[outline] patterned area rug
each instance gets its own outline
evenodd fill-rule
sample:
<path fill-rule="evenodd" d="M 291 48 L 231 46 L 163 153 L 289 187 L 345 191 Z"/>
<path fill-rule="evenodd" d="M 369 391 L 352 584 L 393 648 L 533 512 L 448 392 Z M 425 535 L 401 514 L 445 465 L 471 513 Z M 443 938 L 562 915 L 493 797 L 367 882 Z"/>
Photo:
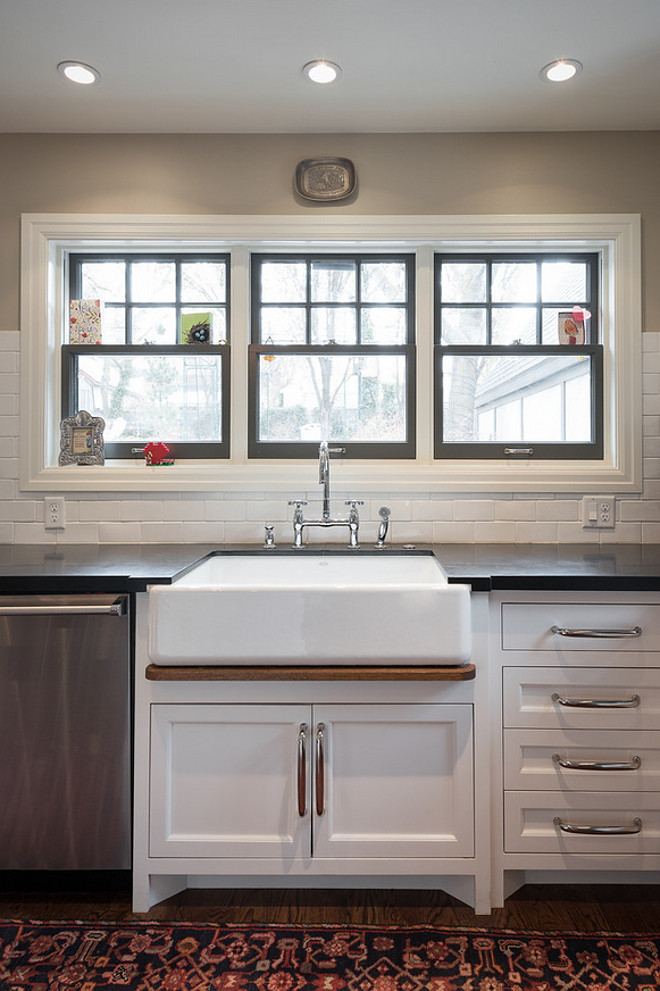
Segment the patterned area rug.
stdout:
<path fill-rule="evenodd" d="M 654 991 L 660 988 L 660 935 L 551 933 L 455 928 L 229 925 L 170 923 L 0 922 L 0 988 L 4 991 L 90 991 L 114 989 L 125 991 L 321 991 L 549 991 Z"/>

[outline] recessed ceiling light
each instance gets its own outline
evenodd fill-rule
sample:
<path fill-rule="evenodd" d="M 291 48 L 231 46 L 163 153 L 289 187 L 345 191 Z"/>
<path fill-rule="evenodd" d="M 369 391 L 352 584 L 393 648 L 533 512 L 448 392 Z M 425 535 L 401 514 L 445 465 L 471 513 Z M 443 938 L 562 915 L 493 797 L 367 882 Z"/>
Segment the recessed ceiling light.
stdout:
<path fill-rule="evenodd" d="M 582 69 L 582 65 L 579 61 L 572 59 L 559 59 L 550 63 L 543 68 L 540 73 L 541 78 L 550 82 L 561 82 L 570 80 L 579 74 Z"/>
<path fill-rule="evenodd" d="M 317 59 L 309 62 L 304 65 L 302 71 L 306 78 L 315 83 L 325 84 L 333 82 L 339 79 L 342 73 L 340 66 L 328 60 Z"/>
<path fill-rule="evenodd" d="M 58 64 L 57 70 L 69 80 L 78 84 L 85 85 L 91 85 L 97 83 L 100 79 L 100 73 L 93 67 L 81 62 L 71 61 L 66 61 Z"/>

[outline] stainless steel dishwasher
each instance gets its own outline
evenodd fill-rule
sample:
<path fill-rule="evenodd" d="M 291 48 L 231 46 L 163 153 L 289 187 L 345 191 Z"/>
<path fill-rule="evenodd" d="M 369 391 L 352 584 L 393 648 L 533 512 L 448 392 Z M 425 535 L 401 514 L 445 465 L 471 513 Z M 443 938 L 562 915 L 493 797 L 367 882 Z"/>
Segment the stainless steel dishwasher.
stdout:
<path fill-rule="evenodd" d="M 131 722 L 128 596 L 93 594 L 0 596 L 0 792 L 3 801 L 0 816 L 0 869 L 37 870 L 128 869 L 131 862 Z"/>

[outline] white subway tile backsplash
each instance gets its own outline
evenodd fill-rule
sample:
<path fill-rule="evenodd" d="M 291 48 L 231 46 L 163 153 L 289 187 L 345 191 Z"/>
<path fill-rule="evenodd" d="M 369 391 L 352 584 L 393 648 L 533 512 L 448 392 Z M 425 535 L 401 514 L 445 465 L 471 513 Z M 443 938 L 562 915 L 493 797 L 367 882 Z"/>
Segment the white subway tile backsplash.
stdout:
<path fill-rule="evenodd" d="M 122 523 L 108 522 L 98 524 L 99 543 L 123 543 L 128 544 L 141 542 L 141 525 L 138 523 Z"/>
<path fill-rule="evenodd" d="M 191 523 L 183 522 L 183 542 L 194 544 L 216 544 L 221 545 L 224 541 L 224 525 L 220 523 L 193 522 Z"/>
<path fill-rule="evenodd" d="M 462 500 L 455 503 L 453 517 L 455 521 L 489 521 L 495 519 L 495 502 L 490 500 L 476 499 L 471 500 Z"/>
<path fill-rule="evenodd" d="M 536 517 L 538 521 L 575 521 L 578 517 L 578 504 L 576 500 L 570 500 L 557 499 L 550 501 L 538 500 L 536 506 Z"/>
<path fill-rule="evenodd" d="M 183 524 L 180 522 L 161 522 L 157 523 L 144 523 L 141 528 L 141 541 L 145 543 L 170 543 L 177 544 L 183 542 Z"/>
<path fill-rule="evenodd" d="M 536 519 L 536 502 L 528 497 L 524 501 L 513 499 L 501 499 L 495 500 L 495 520 L 502 521 L 510 521 L 525 520 L 530 521 Z"/>
<path fill-rule="evenodd" d="M 516 524 L 516 542 L 525 543 L 554 543 L 558 542 L 558 526 L 556 523 L 544 522 L 533 522 L 521 521 Z"/>
<path fill-rule="evenodd" d="M 512 521 L 508 522 L 500 521 L 495 521 L 491 522 L 475 522 L 474 527 L 474 538 L 476 543 L 508 543 L 515 542 L 516 536 L 516 523 Z"/>
<path fill-rule="evenodd" d="M 161 502 L 153 500 L 127 499 L 120 502 L 120 519 L 127 522 L 136 521 L 141 522 L 162 520 L 163 511 Z"/>
<path fill-rule="evenodd" d="M 432 524 L 432 541 L 439 544 L 446 543 L 475 543 L 475 527 L 474 523 L 462 522 L 464 523 L 446 523 L 440 522 Z M 403 538 L 397 537 L 398 541 Z"/>
<path fill-rule="evenodd" d="M 258 502 L 247 501 L 245 505 L 245 520 L 263 523 L 284 522 L 291 518 L 292 511 L 286 500 L 265 500 Z"/>
<path fill-rule="evenodd" d="M 94 500 L 96 501 L 81 501 L 79 505 L 79 518 L 81 522 L 112 522 L 120 520 L 121 503 L 118 500 L 108 501 Z M 67 508 L 71 501 L 67 499 Z"/>

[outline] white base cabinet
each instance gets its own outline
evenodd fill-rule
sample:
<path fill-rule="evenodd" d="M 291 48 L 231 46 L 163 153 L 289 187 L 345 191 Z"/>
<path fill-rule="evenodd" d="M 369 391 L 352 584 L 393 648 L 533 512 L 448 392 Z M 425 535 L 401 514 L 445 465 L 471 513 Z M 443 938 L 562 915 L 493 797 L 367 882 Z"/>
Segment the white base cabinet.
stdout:
<path fill-rule="evenodd" d="M 540 872 L 592 877 L 595 882 L 604 874 L 625 879 L 628 872 L 643 872 L 653 881 L 660 867 L 660 600 L 652 593 L 510 593 L 491 598 L 492 649 L 490 662 L 495 692 L 501 692 L 502 727 L 498 747 L 502 759 L 494 774 L 492 829 L 495 837 L 493 865 L 493 904 Z"/>
<path fill-rule="evenodd" d="M 408 673 L 394 680 L 357 670 L 350 676 L 325 678 L 316 671 L 298 678 L 250 674 L 149 668 L 148 649 L 148 596 L 137 595 L 133 907 L 137 913 L 187 887 L 441 888 L 487 915 L 491 909 L 490 784 L 490 733 L 487 666 L 488 602 L 486 595 L 472 596 L 474 674 L 455 678 L 422 669 L 417 680 Z"/>
<path fill-rule="evenodd" d="M 151 771 L 149 852 L 152 857 L 231 858 L 258 857 L 292 861 L 310 858 L 352 858 L 471 857 L 474 853 L 473 804 L 472 705 L 425 704 L 227 705 L 154 704 L 151 709 Z"/>

